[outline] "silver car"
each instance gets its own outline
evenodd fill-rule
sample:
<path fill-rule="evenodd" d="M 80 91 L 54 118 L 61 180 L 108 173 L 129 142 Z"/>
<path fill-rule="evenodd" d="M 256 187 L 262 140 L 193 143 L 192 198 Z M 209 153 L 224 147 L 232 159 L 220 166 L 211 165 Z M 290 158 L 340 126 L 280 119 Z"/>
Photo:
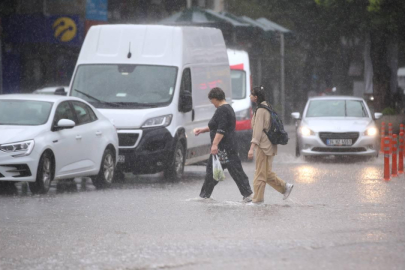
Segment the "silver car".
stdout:
<path fill-rule="evenodd" d="M 380 113 L 375 113 L 373 118 L 364 99 L 355 97 L 341 96 L 324 96 L 318 97 L 310 98 L 305 107 L 302 118 L 299 112 L 295 112 L 291 114 L 294 119 L 301 120 L 297 126 L 296 157 L 301 155 L 305 157 L 312 156 L 340 155 L 373 156 L 377 157 L 379 150 L 378 129 L 373 119 L 378 119 L 383 115 Z"/>

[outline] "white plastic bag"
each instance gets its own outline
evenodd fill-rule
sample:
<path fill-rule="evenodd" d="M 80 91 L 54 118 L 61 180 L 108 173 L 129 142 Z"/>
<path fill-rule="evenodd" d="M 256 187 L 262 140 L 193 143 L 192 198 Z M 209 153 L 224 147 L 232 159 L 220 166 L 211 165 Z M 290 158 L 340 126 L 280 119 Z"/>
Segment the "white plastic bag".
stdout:
<path fill-rule="evenodd" d="M 218 181 L 222 181 L 225 179 L 225 175 L 221 164 L 219 159 L 217 155 L 212 155 L 213 167 L 213 176 L 214 180 Z"/>

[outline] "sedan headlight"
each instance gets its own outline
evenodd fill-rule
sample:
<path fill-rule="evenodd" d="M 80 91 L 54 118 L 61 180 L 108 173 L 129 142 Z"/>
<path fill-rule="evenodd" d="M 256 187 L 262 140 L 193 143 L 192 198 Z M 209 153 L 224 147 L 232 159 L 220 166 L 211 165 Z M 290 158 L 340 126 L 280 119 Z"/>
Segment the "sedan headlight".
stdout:
<path fill-rule="evenodd" d="M 18 142 L 13 143 L 3 144 L 0 145 L 0 151 L 8 153 L 14 153 L 16 154 L 11 156 L 16 157 L 17 157 L 30 155 L 33 149 L 35 144 L 34 140 L 30 140 L 26 141 Z"/>
<path fill-rule="evenodd" d="M 312 130 L 307 127 L 303 126 L 305 127 L 301 127 L 300 130 L 300 132 L 302 136 L 306 136 L 315 135 L 315 134 Z"/>
<path fill-rule="evenodd" d="M 142 126 L 143 128 L 158 127 L 165 127 L 169 125 L 170 125 L 172 119 L 172 115 L 163 115 L 165 116 L 156 117 L 148 119 Z"/>
<path fill-rule="evenodd" d="M 377 129 L 375 127 L 371 127 L 367 129 L 365 133 L 365 135 L 370 136 L 375 136 L 377 133 Z"/>

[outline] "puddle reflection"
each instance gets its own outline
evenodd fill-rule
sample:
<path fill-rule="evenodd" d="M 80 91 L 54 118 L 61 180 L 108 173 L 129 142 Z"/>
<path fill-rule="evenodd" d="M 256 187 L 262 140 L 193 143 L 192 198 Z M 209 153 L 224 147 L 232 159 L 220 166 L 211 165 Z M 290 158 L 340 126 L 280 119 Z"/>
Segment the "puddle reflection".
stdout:
<path fill-rule="evenodd" d="M 295 180 L 297 183 L 310 184 L 316 182 L 319 178 L 319 169 L 317 169 L 312 166 L 306 165 L 302 165 L 297 168 L 295 174 L 296 175 Z"/>
<path fill-rule="evenodd" d="M 379 203 L 383 202 L 386 198 L 387 194 L 387 184 L 382 179 L 381 170 L 374 167 L 366 167 L 361 170 L 358 177 L 355 178 L 359 179 L 357 186 L 358 193 L 362 202 L 367 203 Z"/>

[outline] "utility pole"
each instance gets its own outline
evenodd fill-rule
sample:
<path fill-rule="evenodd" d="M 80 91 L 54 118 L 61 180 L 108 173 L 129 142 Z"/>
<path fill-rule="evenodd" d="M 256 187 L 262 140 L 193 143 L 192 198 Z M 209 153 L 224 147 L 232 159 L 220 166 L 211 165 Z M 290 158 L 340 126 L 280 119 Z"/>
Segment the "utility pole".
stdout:
<path fill-rule="evenodd" d="M 2 64 L 2 37 L 1 39 L 2 34 L 1 21 L 0 22 L 0 95 L 3 94 L 3 81 Z"/>
<path fill-rule="evenodd" d="M 281 64 L 280 62 L 281 68 L 281 107 L 282 113 L 281 111 L 282 120 L 285 124 L 285 81 L 285 76 L 284 57 L 284 33 L 280 32 L 279 31 L 280 37 L 280 50 Z"/>

